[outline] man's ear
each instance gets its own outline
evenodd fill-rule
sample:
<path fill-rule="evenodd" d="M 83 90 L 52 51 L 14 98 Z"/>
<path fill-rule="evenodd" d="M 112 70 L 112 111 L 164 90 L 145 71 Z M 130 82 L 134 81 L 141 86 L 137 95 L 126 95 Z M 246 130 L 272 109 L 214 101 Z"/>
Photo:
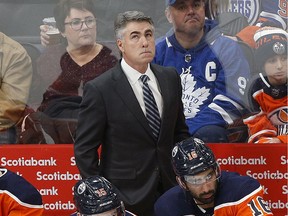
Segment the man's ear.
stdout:
<path fill-rule="evenodd" d="M 167 19 L 169 23 L 172 23 L 171 14 L 170 9 L 167 7 L 165 10 L 165 14 Z"/>
<path fill-rule="evenodd" d="M 188 189 L 186 185 L 182 180 L 181 177 L 177 176 L 176 175 L 176 180 L 181 188 L 188 191 Z"/>
<path fill-rule="evenodd" d="M 124 53 L 123 41 L 121 39 L 117 39 L 117 41 L 116 42 L 118 47 L 122 54 L 123 53 Z"/>

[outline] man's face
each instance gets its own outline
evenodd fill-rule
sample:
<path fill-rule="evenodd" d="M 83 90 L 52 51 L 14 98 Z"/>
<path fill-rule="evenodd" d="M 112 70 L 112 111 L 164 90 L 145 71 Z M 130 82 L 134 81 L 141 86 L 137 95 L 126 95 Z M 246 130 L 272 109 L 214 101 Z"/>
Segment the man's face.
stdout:
<path fill-rule="evenodd" d="M 275 86 L 280 85 L 287 83 L 287 55 L 274 55 L 274 56 L 266 60 L 265 64 L 264 65 L 264 70 L 267 76 L 270 83 Z"/>
<path fill-rule="evenodd" d="M 217 186 L 217 180 L 219 176 L 214 169 L 210 169 L 196 175 L 190 176 L 186 176 L 184 177 L 185 181 L 186 189 L 188 189 L 193 197 L 196 201 L 197 204 L 213 204 L 216 192 Z"/>
<path fill-rule="evenodd" d="M 169 22 L 173 25 L 175 32 L 190 34 L 194 35 L 201 34 L 201 32 L 203 28 L 205 20 L 205 5 L 203 0 L 177 0 L 175 4 L 166 9 L 166 16 Z"/>
<path fill-rule="evenodd" d="M 135 69 L 141 72 L 145 72 L 149 63 L 153 60 L 155 53 L 155 47 L 154 30 L 151 24 L 147 22 L 129 22 L 123 32 L 123 38 L 116 41 L 123 57 L 128 64 Z"/>

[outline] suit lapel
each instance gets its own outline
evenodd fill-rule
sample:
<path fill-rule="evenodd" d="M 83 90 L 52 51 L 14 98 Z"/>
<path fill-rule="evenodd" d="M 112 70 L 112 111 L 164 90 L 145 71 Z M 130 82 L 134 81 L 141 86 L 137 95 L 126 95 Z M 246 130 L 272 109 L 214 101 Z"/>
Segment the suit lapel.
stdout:
<path fill-rule="evenodd" d="M 165 74 L 165 71 L 161 70 L 163 69 L 155 66 L 156 65 L 151 64 L 151 68 L 157 79 L 159 86 L 160 92 L 162 96 L 163 102 L 163 106 L 164 108 L 163 113 L 165 110 L 165 104 L 169 95 L 170 90 L 168 86 L 167 77 Z"/>
<path fill-rule="evenodd" d="M 116 92 L 123 101 L 129 110 L 140 123 L 143 127 L 147 133 L 148 133 L 154 138 L 151 130 L 147 120 L 140 106 L 131 86 L 120 65 L 119 63 L 118 66 L 114 71 L 112 79 L 115 81 L 115 90 Z"/>
<path fill-rule="evenodd" d="M 151 64 L 151 68 L 157 79 L 159 86 L 160 92 L 162 96 L 163 104 L 163 108 L 161 122 L 161 127 L 159 136 L 159 140 L 164 135 L 165 127 L 166 124 L 168 124 L 170 123 L 165 121 L 169 118 L 166 118 L 168 106 L 166 105 L 169 97 L 171 94 L 169 93 L 171 90 L 168 85 L 167 75 L 166 77 L 165 72 L 162 68 L 160 68 L 153 64 Z"/>

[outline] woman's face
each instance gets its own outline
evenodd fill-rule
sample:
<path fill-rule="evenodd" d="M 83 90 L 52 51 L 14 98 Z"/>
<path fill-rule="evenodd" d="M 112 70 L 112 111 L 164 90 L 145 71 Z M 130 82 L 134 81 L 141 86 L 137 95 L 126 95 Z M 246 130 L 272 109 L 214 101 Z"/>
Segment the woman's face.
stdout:
<path fill-rule="evenodd" d="M 76 49 L 83 46 L 93 45 L 95 43 L 96 39 L 96 19 L 93 14 L 89 11 L 85 10 L 81 10 L 72 8 L 70 11 L 70 15 L 67 16 L 65 20 L 65 29 L 62 35 L 66 38 L 68 43 L 68 47 L 71 49 Z"/>

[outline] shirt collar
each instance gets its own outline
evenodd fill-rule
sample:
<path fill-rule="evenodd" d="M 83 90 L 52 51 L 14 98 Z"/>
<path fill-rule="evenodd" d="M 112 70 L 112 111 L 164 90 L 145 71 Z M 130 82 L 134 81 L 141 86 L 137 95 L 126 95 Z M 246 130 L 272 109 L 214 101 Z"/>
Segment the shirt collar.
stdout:
<path fill-rule="evenodd" d="M 139 79 L 142 74 L 143 76 L 143 74 L 133 68 L 129 65 L 127 63 L 124 59 L 123 57 L 121 61 L 121 66 L 125 74 L 128 79 L 128 80 L 131 84 L 135 84 Z M 155 76 L 150 67 L 150 65 L 149 63 L 146 72 L 144 74 L 148 76 L 150 81 L 156 82 L 156 80 Z"/>

